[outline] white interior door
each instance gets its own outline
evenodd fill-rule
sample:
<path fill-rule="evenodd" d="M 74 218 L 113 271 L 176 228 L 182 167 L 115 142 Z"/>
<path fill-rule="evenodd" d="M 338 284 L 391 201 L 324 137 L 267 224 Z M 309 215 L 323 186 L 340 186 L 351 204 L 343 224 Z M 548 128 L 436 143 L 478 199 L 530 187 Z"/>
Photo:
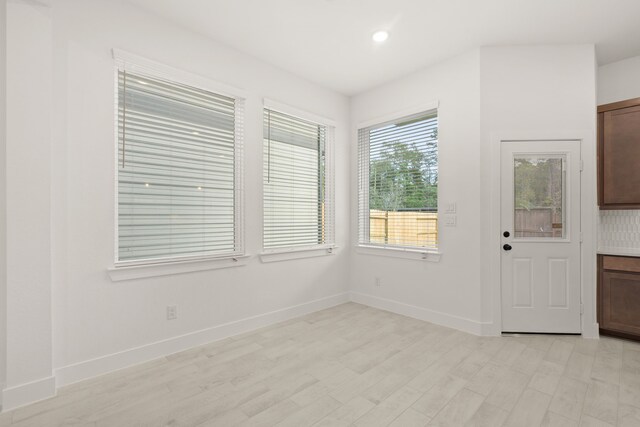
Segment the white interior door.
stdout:
<path fill-rule="evenodd" d="M 580 141 L 502 141 L 501 149 L 501 249 L 502 331 L 507 332 L 574 333 L 581 333 L 580 250 Z"/>

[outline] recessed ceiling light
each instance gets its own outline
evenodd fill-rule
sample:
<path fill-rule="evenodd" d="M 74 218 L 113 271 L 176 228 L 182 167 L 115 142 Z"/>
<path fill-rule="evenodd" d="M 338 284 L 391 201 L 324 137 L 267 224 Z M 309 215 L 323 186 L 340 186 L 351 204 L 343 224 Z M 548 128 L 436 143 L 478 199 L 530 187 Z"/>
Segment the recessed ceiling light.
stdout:
<path fill-rule="evenodd" d="M 389 36 L 388 32 L 384 30 L 380 30 L 375 32 L 372 36 L 373 41 L 378 42 L 376 43 L 381 43 L 387 40 Z"/>

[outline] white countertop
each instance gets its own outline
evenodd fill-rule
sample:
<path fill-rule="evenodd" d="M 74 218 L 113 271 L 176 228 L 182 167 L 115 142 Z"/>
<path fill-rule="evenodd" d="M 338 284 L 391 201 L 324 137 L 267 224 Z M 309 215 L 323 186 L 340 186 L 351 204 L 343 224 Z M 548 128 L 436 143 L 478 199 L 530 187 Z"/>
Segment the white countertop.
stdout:
<path fill-rule="evenodd" d="M 597 254 L 606 255 L 629 256 L 636 257 L 640 257 L 640 248 L 624 248 L 616 247 L 598 247 Z"/>

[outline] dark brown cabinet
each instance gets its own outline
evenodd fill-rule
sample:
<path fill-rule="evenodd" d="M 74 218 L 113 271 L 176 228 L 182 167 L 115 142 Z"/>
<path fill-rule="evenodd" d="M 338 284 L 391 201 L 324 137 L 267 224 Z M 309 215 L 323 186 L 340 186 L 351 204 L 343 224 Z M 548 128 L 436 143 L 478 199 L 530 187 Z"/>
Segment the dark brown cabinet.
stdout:
<path fill-rule="evenodd" d="M 604 105 L 598 107 L 598 201 L 601 209 L 640 209 L 640 98 Z"/>
<path fill-rule="evenodd" d="M 601 335 L 615 335 L 640 340 L 640 258 L 603 255 L 598 255 L 598 319 Z"/>

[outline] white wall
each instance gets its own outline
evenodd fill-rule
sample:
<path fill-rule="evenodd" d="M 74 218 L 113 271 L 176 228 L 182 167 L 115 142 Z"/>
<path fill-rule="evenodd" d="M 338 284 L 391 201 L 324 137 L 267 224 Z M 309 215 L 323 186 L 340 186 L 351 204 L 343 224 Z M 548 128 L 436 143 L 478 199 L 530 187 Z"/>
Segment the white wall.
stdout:
<path fill-rule="evenodd" d="M 0 390 L 5 389 L 6 375 L 6 260 L 6 160 L 6 52 L 6 1 L 1 1 L 0 4 L 0 166 L 0 275 Z M 0 393 L 0 411 L 2 406 L 2 393 Z"/>
<path fill-rule="evenodd" d="M 50 20 L 35 28 L 34 6 L 19 2 L 10 11 L 9 39 L 13 57 L 18 57 L 18 48 L 26 51 L 24 61 L 11 68 L 9 102 L 12 107 L 9 160 L 8 204 L 14 221 L 31 226 L 50 221 L 50 229 L 13 230 L 8 243 L 18 249 L 10 255 L 13 275 L 34 275 L 40 263 L 50 262 L 50 276 L 39 281 L 43 286 L 38 295 L 27 294 L 26 289 L 8 301 L 12 310 L 24 308 L 24 316 L 35 316 L 33 309 L 15 301 L 20 297 L 27 305 L 53 294 L 53 350 L 34 348 L 46 345 L 48 340 L 27 330 L 37 319 L 26 320 L 23 327 L 10 323 L 9 336 L 21 336 L 30 346 L 15 347 L 14 356 L 22 355 L 27 361 L 9 360 L 10 387 L 51 374 L 51 358 L 59 385 L 238 330 L 228 323 L 253 317 L 243 328 L 336 303 L 346 298 L 349 253 L 342 248 L 336 255 L 263 264 L 256 255 L 261 251 L 262 133 L 262 98 L 266 97 L 336 121 L 336 242 L 340 248 L 348 247 L 349 232 L 348 139 L 348 99 L 121 2 L 59 0 L 48 11 Z M 110 51 L 114 47 L 233 86 L 247 93 L 245 125 L 245 231 L 247 252 L 253 255 L 246 266 L 127 281 L 111 282 L 106 269 L 114 264 L 114 66 Z M 17 95 L 35 96 L 46 83 L 52 91 L 53 109 L 42 103 L 36 107 L 35 133 L 26 133 L 26 124 L 30 117 Z M 25 40 L 44 37 L 46 31 L 53 31 L 39 56 Z M 31 232 L 39 240 L 37 246 L 16 243 L 18 231 Z M 166 321 L 166 305 L 178 305 L 178 320 Z M 30 376 L 18 376 L 20 363 L 29 363 Z M 40 65 L 23 74 L 15 72 L 18 65 Z M 26 252 L 27 246 L 42 256 L 41 260 Z M 46 127 L 48 114 L 52 114 L 52 128 Z M 293 310 L 277 313 L 272 312 L 302 305 Z M 38 318 L 48 317 L 47 309 Z M 39 100 L 48 100 L 41 92 Z"/>
<path fill-rule="evenodd" d="M 39 398 L 51 393 L 53 384 L 52 372 L 51 283 L 51 157 L 51 68 L 52 60 L 51 37 L 52 27 L 48 8 L 39 6 L 27 6 L 17 2 L 9 2 L 7 12 L 7 90 L 6 201 L 7 231 L 6 235 L 7 255 L 7 331 L 6 389 L 3 394 L 3 404 L 6 409 L 20 403 L 24 391 L 21 387 L 25 384 L 30 393 Z"/>
<path fill-rule="evenodd" d="M 640 56 L 634 57 L 601 66 L 598 69 L 598 105 L 604 104 L 640 97 Z"/>
<path fill-rule="evenodd" d="M 113 257 L 113 131 L 113 67 L 109 49 L 115 47 L 142 54 L 152 59 L 207 76 L 214 80 L 241 88 L 248 93 L 245 124 L 246 250 L 253 255 L 261 250 L 261 227 L 260 196 L 262 189 L 262 97 L 268 97 L 336 120 L 339 124 L 337 136 L 337 183 L 345 182 L 347 174 L 346 148 L 347 99 L 322 89 L 264 64 L 234 52 L 131 8 L 94 1 L 84 2 L 64 1 L 54 5 L 54 19 L 56 35 L 55 58 L 64 58 L 66 72 L 56 76 L 55 83 L 66 84 L 66 100 L 60 101 L 54 110 L 67 113 L 60 120 L 66 124 L 66 179 L 53 187 L 65 189 L 66 211 L 66 242 L 59 247 L 66 247 L 66 275 L 57 309 L 62 313 L 55 337 L 66 344 L 56 347 L 56 365 L 62 366 L 167 338 L 337 294 L 345 290 L 345 256 L 336 256 L 265 265 L 254 258 L 247 267 L 127 282 L 112 283 L 104 274 Z M 346 186 L 337 185 L 339 245 L 345 247 L 347 236 Z M 176 303 L 180 314 L 176 322 L 165 322 L 165 306 Z M 56 146 L 65 145 L 63 140 L 55 140 Z"/>
<path fill-rule="evenodd" d="M 441 262 L 437 263 L 364 254 L 354 249 L 351 262 L 350 281 L 356 300 L 476 333 L 497 334 L 501 332 L 499 278 L 499 230 L 490 231 L 498 214 L 494 201 L 496 183 L 492 181 L 492 171 L 497 167 L 492 136 L 496 133 L 542 132 L 584 138 L 582 150 L 585 163 L 582 186 L 582 224 L 585 237 L 583 247 L 583 272 L 585 312 L 585 335 L 594 336 L 595 308 L 595 62 L 593 46 L 574 46 L 506 47 L 482 48 L 354 97 L 351 106 L 352 124 L 356 124 L 397 112 L 417 104 L 439 100 L 439 203 L 441 216 L 446 205 L 455 202 L 457 206 L 457 227 L 448 227 L 440 223 Z M 352 240 L 357 243 L 357 201 L 356 197 L 357 139 L 354 127 L 352 133 Z M 381 277 L 381 287 L 375 286 L 375 277 Z"/>
<path fill-rule="evenodd" d="M 595 66 L 593 46 L 482 48 L 348 99 L 121 2 L 58 0 L 49 9 L 27 0 L 15 0 L 9 9 L 7 169 L 7 369 L 7 387 L 13 406 L 37 398 L 52 385 L 48 378 L 55 373 L 60 385 L 250 327 L 345 300 L 348 289 L 357 300 L 476 333 L 495 333 L 499 328 L 492 254 L 498 253 L 487 225 L 492 223 L 491 136 L 495 131 L 575 131 L 584 135 L 583 228 L 595 227 Z M 253 257 L 242 267 L 117 282 L 111 282 L 106 270 L 114 263 L 114 70 L 110 50 L 115 47 L 242 89 L 247 94 L 245 145 L 246 249 Z M 357 252 L 356 133 L 357 124 L 439 100 L 440 175 L 439 204 L 457 203 L 456 227 L 440 226 L 440 262 L 400 259 Z M 336 121 L 336 206 L 338 255 L 263 264 L 255 255 L 261 251 L 262 101 L 263 96 Z M 585 232 L 583 279 L 589 292 L 595 289 L 592 236 Z M 176 321 L 165 321 L 165 306 L 177 304 L 179 316 Z M 239 327 L 229 323 L 250 318 Z M 381 279 L 381 287 L 374 286 L 376 276 Z M 589 311 L 594 300 L 586 300 Z"/>
<path fill-rule="evenodd" d="M 440 263 L 359 253 L 356 249 L 351 256 L 350 283 L 357 300 L 414 315 L 421 318 L 457 327 L 475 333 L 481 333 L 480 312 L 481 308 L 480 255 L 481 248 L 480 231 L 483 226 L 480 220 L 481 203 L 480 194 L 480 57 L 476 50 L 354 97 L 351 104 L 352 136 L 351 162 L 353 195 L 351 199 L 352 216 L 352 240 L 357 243 L 357 130 L 358 124 L 393 114 L 411 107 L 439 100 L 439 209 L 449 203 L 457 202 L 457 227 L 439 226 L 439 248 L 442 253 Z M 375 277 L 380 277 L 381 287 L 375 286 Z"/>
<path fill-rule="evenodd" d="M 593 45 L 563 45 L 559 46 L 534 46 L 500 47 L 482 48 L 481 53 L 482 175 L 482 199 L 486 202 L 482 214 L 483 231 L 481 239 L 484 243 L 482 252 L 483 302 L 483 321 L 499 319 L 499 264 L 500 258 L 499 199 L 496 192 L 499 182 L 492 182 L 493 173 L 499 166 L 495 135 L 528 135 L 535 138 L 582 138 L 582 157 L 584 164 L 581 186 L 581 225 L 584 236 L 582 247 L 582 277 L 583 287 L 582 298 L 585 309 L 583 320 L 583 335 L 588 336 L 598 336 L 595 321 L 595 246 L 596 224 L 596 142 L 595 138 L 596 114 L 596 65 Z"/>

